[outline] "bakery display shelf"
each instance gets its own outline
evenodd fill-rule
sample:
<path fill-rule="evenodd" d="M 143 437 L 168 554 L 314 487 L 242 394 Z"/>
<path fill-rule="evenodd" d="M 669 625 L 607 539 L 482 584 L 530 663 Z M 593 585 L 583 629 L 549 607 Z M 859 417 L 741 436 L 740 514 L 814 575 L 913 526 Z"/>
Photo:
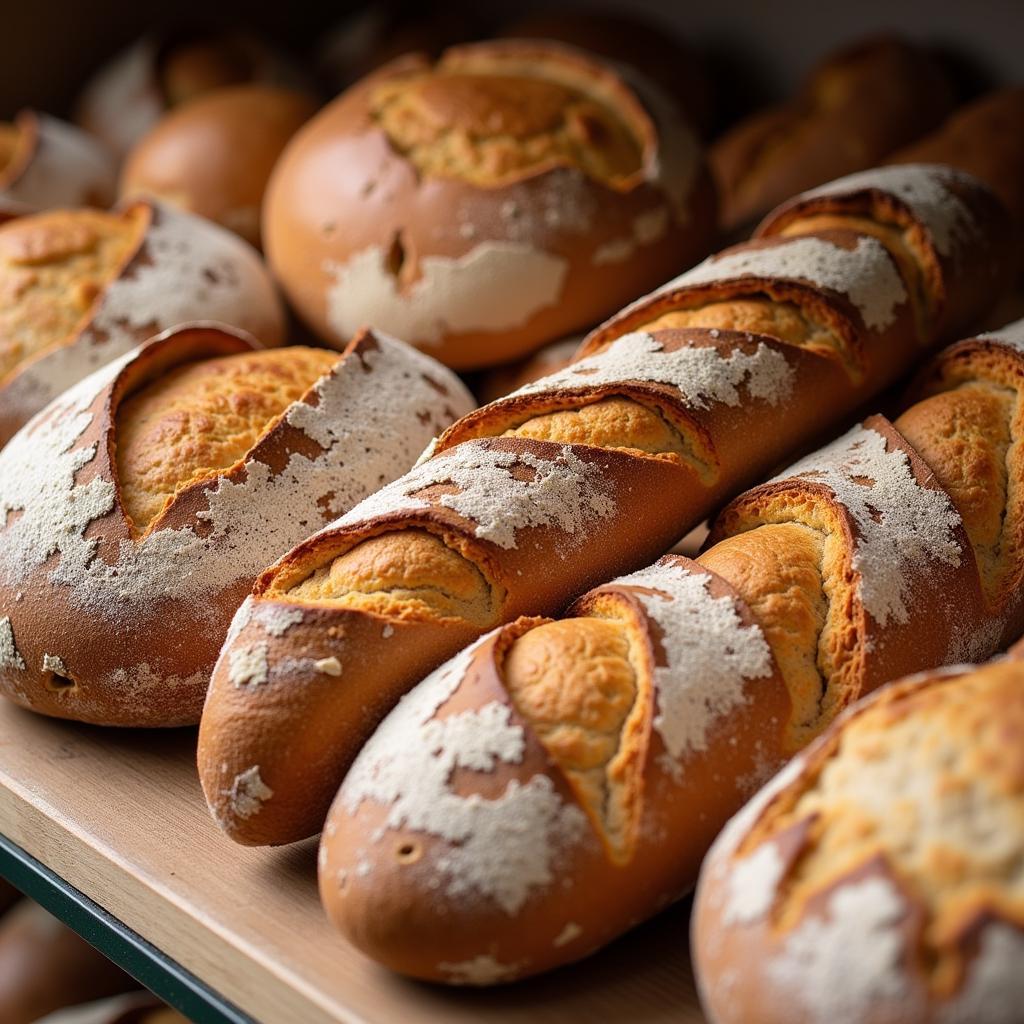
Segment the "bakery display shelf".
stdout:
<path fill-rule="evenodd" d="M 688 906 L 680 904 L 584 962 L 520 984 L 489 990 L 448 990 L 395 977 L 361 956 L 331 929 L 318 904 L 315 879 L 316 841 L 275 849 L 247 849 L 228 842 L 208 817 L 193 765 L 195 730 L 149 731 L 106 730 L 49 720 L 0 701 L 0 872 L 162 997 L 200 1024 L 254 1020 L 270 1024 L 489 1022 L 504 1024 L 568 1024 L 595 1019 L 643 1024 L 702 1024 L 687 947 Z"/>

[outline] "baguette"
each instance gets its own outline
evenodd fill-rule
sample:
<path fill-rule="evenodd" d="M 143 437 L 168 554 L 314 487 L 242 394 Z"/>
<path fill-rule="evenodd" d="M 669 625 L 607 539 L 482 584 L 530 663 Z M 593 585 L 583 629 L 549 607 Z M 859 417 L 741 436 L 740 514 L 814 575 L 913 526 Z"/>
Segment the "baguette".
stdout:
<path fill-rule="evenodd" d="M 11 123 L 0 123 L 0 206 L 19 207 L 26 211 L 42 211 L 56 207 L 79 206 L 107 207 L 114 199 L 116 190 L 116 166 L 113 158 L 100 143 L 78 128 L 50 116 L 23 109 Z"/>
<path fill-rule="evenodd" d="M 422 465 L 289 553 L 261 576 L 236 618 L 212 678 L 199 736 L 199 776 L 214 817 L 233 839 L 251 844 L 291 842 L 317 832 L 344 772 L 375 725 L 407 688 L 486 630 L 524 614 L 553 614 L 586 588 L 651 561 L 735 493 L 842 418 L 909 367 L 932 336 L 918 334 L 915 295 L 882 240 L 842 230 L 802 238 L 766 237 L 711 260 L 589 337 L 587 358 L 459 421 L 443 434 Z M 936 187 L 948 187 L 948 205 L 912 211 L 908 217 L 954 217 L 965 226 L 957 277 L 942 280 L 956 307 L 960 288 L 978 297 L 973 274 L 996 284 L 1007 256 L 995 222 L 997 207 L 985 191 L 941 169 L 920 168 L 916 173 Z M 932 239 L 950 226 L 925 220 L 918 235 L 938 266 L 946 267 Z M 267 668 L 251 686 L 237 668 L 255 657 Z M 267 630 L 281 615 L 293 622 L 286 634 Z M 657 329 L 675 315 L 684 325 Z"/>
<path fill-rule="evenodd" d="M 892 424 L 879 415 L 729 504 L 716 519 L 706 551 L 694 562 L 674 555 L 581 597 L 558 621 L 526 619 L 501 627 L 439 669 L 406 697 L 363 749 L 338 792 L 321 840 L 320 889 L 329 916 L 359 948 L 392 969 L 431 980 L 477 984 L 513 980 L 587 955 L 687 891 L 714 836 L 760 782 L 826 728 L 841 710 L 888 680 L 913 671 L 990 655 L 1024 631 L 1024 458 L 1017 443 L 1024 424 L 1024 322 L 1000 337 L 969 341 L 946 350 L 922 387 L 923 397 Z"/>
<path fill-rule="evenodd" d="M 936 128 L 952 109 L 954 94 L 944 69 L 924 50 L 895 36 L 880 36 L 856 43 L 821 61 L 791 101 L 751 115 L 720 138 L 708 154 L 720 201 L 720 225 L 729 233 L 753 222 L 790 195 L 881 162 L 888 154 Z"/>
<path fill-rule="evenodd" d="M 977 668 L 960 665 L 895 683 L 850 710 L 738 813 L 715 845 L 702 870 L 694 909 L 693 947 L 702 1001 L 715 1024 L 830 1024 L 838 1019 L 874 1024 L 1014 1024 L 1021 1019 L 1024 953 L 1024 791 L 1021 784 L 1020 736 L 1024 730 L 1024 664 L 1011 657 Z"/>
<path fill-rule="evenodd" d="M 63 210 L 18 218 L 0 226 L 0 292 L 6 297 L 0 308 L 0 446 L 43 407 L 75 383 L 158 332 L 195 319 L 219 320 L 256 336 L 266 346 L 284 341 L 284 312 L 273 285 L 257 254 L 237 237 L 200 218 L 147 201 L 126 203 L 114 212 Z"/>
<path fill-rule="evenodd" d="M 428 357 L 378 332 L 365 331 L 343 352 L 288 347 L 254 353 L 251 340 L 220 327 L 195 325 L 166 333 L 88 378 L 42 412 L 0 452 L 0 692 L 20 704 L 50 715 L 107 725 L 170 726 L 197 722 L 210 673 L 233 614 L 266 562 L 407 469 L 431 437 L 474 404 L 455 375 Z"/>

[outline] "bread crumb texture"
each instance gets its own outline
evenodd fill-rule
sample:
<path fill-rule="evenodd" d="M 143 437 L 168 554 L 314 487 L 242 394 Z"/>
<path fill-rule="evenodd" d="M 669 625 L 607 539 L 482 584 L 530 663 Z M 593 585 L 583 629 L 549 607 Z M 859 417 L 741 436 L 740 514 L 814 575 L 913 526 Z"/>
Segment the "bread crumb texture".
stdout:
<path fill-rule="evenodd" d="M 0 384 L 14 373 L 21 364 L 42 352 L 72 341 L 80 325 L 86 322 L 95 302 L 118 273 L 140 239 L 139 224 L 122 216 L 84 209 L 56 211 L 18 219 L 0 227 Z"/>
<path fill-rule="evenodd" d="M 604 100 L 545 74 L 545 62 L 538 58 L 527 71 L 525 63 L 512 73 L 498 65 L 492 70 L 454 71 L 441 67 L 405 74 L 378 86 L 371 96 L 371 115 L 387 135 L 391 145 L 408 159 L 422 177 L 455 178 L 482 188 L 496 188 L 555 166 L 577 169 L 597 181 L 613 187 L 641 169 L 641 144 L 627 117 Z"/>

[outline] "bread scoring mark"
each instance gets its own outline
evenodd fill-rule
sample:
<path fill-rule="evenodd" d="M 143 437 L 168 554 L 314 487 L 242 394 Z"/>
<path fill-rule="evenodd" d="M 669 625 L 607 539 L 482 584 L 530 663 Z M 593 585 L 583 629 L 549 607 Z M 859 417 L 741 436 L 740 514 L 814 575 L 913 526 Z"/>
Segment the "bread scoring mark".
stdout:
<path fill-rule="evenodd" d="M 419 278 L 403 290 L 388 270 L 385 250 L 377 245 L 358 252 L 345 263 L 327 260 L 323 270 L 333 278 L 326 295 L 328 322 L 338 337 L 348 338 L 367 322 L 416 344 L 440 345 L 446 334 L 482 331 L 498 332 L 521 327 L 540 312 L 559 303 L 570 264 L 563 258 L 522 243 L 489 240 L 476 246 L 461 258 L 427 255 L 419 260 Z"/>
<path fill-rule="evenodd" d="M 331 656 L 314 661 L 314 667 L 317 672 L 336 677 L 342 675 L 342 665 L 336 656 Z"/>
<path fill-rule="evenodd" d="M 717 724 L 747 700 L 746 681 L 772 676 L 773 662 L 770 650 L 760 626 L 743 624 L 732 596 L 712 597 L 708 590 L 711 577 L 673 563 L 659 563 L 615 581 L 616 586 L 644 588 L 633 593 L 649 617 L 660 628 L 667 664 L 655 666 L 654 676 L 657 710 L 652 723 L 667 750 L 662 766 L 678 779 L 682 770 L 680 762 L 687 755 L 707 749 L 709 735 Z"/>
<path fill-rule="evenodd" d="M 450 786 L 456 769 L 493 773 L 500 764 L 520 764 L 526 748 L 523 728 L 512 720 L 511 707 L 496 701 L 440 719 L 433 717 L 460 686 L 478 647 L 489 638 L 485 636 L 448 662 L 407 695 L 362 750 L 340 789 L 339 803 L 353 817 L 365 800 L 389 809 L 384 824 L 372 837 L 379 845 L 388 831 L 411 830 L 443 838 L 448 845 L 426 865 L 443 878 L 448 897 L 482 898 L 515 916 L 535 891 L 549 887 L 556 879 L 555 866 L 560 851 L 577 843 L 587 832 L 586 816 L 578 806 L 566 803 L 545 774 L 536 774 L 525 784 L 513 778 L 499 797 L 485 800 L 477 794 L 462 796 Z"/>
<path fill-rule="evenodd" d="M 727 881 L 727 892 L 722 917 L 723 925 L 748 924 L 764 918 L 770 911 L 785 869 L 785 863 L 775 843 L 767 840 L 752 853 L 731 863 Z"/>
<path fill-rule="evenodd" d="M 972 212 L 957 192 L 957 188 L 975 188 L 978 182 L 972 176 L 948 166 L 924 164 L 909 164 L 871 169 L 843 177 L 802 194 L 795 202 L 821 197 L 840 196 L 866 189 L 873 189 L 889 194 L 907 206 L 914 218 L 928 230 L 937 251 L 944 256 L 950 256 L 965 242 L 977 238 L 979 226 Z"/>
<path fill-rule="evenodd" d="M 857 529 L 852 563 L 859 576 L 857 584 L 864 607 L 882 627 L 892 621 L 903 624 L 909 621 L 908 602 L 912 602 L 914 579 L 937 563 L 957 568 L 961 563 L 961 549 L 955 534 L 962 521 L 944 490 L 924 488 L 916 480 L 907 454 L 897 447 L 888 452 L 886 437 L 871 428 L 857 425 L 839 439 L 803 459 L 775 479 L 781 481 L 796 478 L 826 485 L 855 521 Z"/>
<path fill-rule="evenodd" d="M 874 876 L 840 884 L 829 896 L 824 916 L 808 916 L 787 936 L 781 952 L 767 959 L 765 969 L 768 977 L 813 1019 L 841 1023 L 868 1020 L 871 1010 L 883 1002 L 894 1003 L 909 999 L 911 994 L 903 977 L 904 938 L 901 929 L 907 908 L 895 884 L 883 877 Z"/>
<path fill-rule="evenodd" d="M 260 775 L 259 766 L 254 766 L 235 776 L 229 789 L 225 791 L 226 802 L 231 814 L 237 819 L 247 819 L 259 812 L 263 803 L 273 797 L 273 790 L 264 783 Z"/>
<path fill-rule="evenodd" d="M 12 624 L 9 617 L 5 616 L 0 619 L 0 670 L 26 671 L 26 665 L 17 648 L 15 641 Z"/>
<path fill-rule="evenodd" d="M 657 337 L 645 332 L 634 332 L 619 337 L 597 355 L 578 360 L 558 372 L 526 385 L 512 394 L 525 395 L 565 388 L 595 387 L 629 381 L 659 383 L 677 388 L 690 408 L 708 409 L 713 403 L 736 407 L 742 401 L 741 387 L 749 398 L 762 400 L 773 406 L 787 401 L 792 394 L 795 372 L 783 352 L 762 342 L 749 354 L 738 348 L 724 354 L 715 346 L 686 345 L 669 352 Z"/>
<path fill-rule="evenodd" d="M 392 484 L 381 489 L 338 520 L 338 525 L 356 524 L 378 515 L 431 508 L 431 502 L 417 495 L 431 486 L 446 484 L 456 488 L 455 492 L 442 494 L 434 501 L 476 524 L 474 534 L 505 549 L 516 548 L 518 531 L 530 527 L 553 526 L 582 542 L 584 533 L 595 521 L 613 516 L 616 507 L 600 467 L 584 461 L 567 445 L 551 458 L 496 448 L 488 440 L 470 440 L 417 467 Z"/>
<path fill-rule="evenodd" d="M 268 679 L 269 669 L 267 657 L 268 653 L 268 644 L 263 642 L 247 646 L 236 646 L 228 652 L 229 663 L 228 676 L 230 682 L 237 688 L 264 685 Z"/>
<path fill-rule="evenodd" d="M 205 492 L 207 508 L 197 514 L 196 528 L 158 529 L 139 541 L 124 539 L 97 559 L 100 532 L 86 528 L 115 509 L 114 481 L 98 474 L 86 484 L 77 483 L 78 472 L 95 458 L 97 447 L 75 448 L 76 442 L 93 420 L 90 408 L 135 353 L 129 353 L 71 390 L 31 427 L 17 434 L 0 454 L 0 579 L 15 588 L 56 554 L 60 556 L 46 572 L 51 583 L 67 588 L 73 605 L 100 613 L 106 621 L 136 622 L 140 609 L 151 609 L 156 598 L 192 601 L 197 615 L 219 616 L 216 605 L 199 599 L 244 578 L 253 578 L 271 561 L 305 538 L 322 523 L 322 514 L 312 506 L 311 496 L 334 491 L 334 513 L 340 512 L 407 469 L 414 454 L 446 421 L 435 391 L 420 371 L 427 365 L 436 376 L 442 369 L 404 344 L 379 335 L 376 347 L 343 361 L 314 387 L 309 402 L 292 405 L 285 419 L 317 442 L 317 455 L 294 452 L 279 471 L 251 457 L 235 481 L 220 476 Z M 469 411 L 473 401 L 457 379 L 445 371 L 454 413 Z M 279 619 L 266 630 L 272 635 L 285 624 Z M 425 412 L 426 422 L 414 413 Z"/>
<path fill-rule="evenodd" d="M 867 328 L 883 330 L 895 322 L 897 308 L 908 300 L 908 294 L 893 259 L 883 245 L 873 237 L 860 236 L 854 249 L 847 249 L 827 239 L 810 236 L 776 239 L 771 246 L 739 250 L 712 257 L 658 289 L 639 303 L 645 305 L 657 295 L 692 286 L 730 281 L 749 276 L 805 280 L 818 287 L 831 290 L 847 297 L 858 310 Z"/>
<path fill-rule="evenodd" d="M 471 959 L 457 963 L 441 962 L 437 965 L 438 971 L 445 975 L 446 981 L 454 985 L 485 986 L 512 980 L 519 975 L 527 962 L 521 961 L 511 964 L 503 964 L 490 954 L 481 954 Z"/>

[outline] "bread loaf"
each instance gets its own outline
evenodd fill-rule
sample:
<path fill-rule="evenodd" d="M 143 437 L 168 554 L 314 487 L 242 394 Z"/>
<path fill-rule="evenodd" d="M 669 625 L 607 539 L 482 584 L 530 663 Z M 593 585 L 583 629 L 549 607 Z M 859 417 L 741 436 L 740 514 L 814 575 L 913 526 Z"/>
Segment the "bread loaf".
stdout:
<path fill-rule="evenodd" d="M 252 333 L 265 345 L 280 344 L 284 335 L 284 312 L 263 265 L 252 248 L 224 230 L 202 219 L 148 201 L 127 203 L 117 211 L 61 210 L 16 219 L 0 226 L 0 434 L 0 446 L 48 402 L 104 364 L 121 356 L 156 332 L 192 319 L 218 320 Z"/>
<path fill-rule="evenodd" d="M 473 404 L 457 377 L 429 358 L 380 333 L 362 332 L 344 354 L 322 349 L 286 348 L 255 352 L 243 336 L 201 324 L 168 332 L 89 377 L 45 409 L 0 452 L 0 692 L 23 706 L 54 716 L 110 725 L 170 726 L 197 722 L 211 668 L 234 613 L 265 563 L 407 469 L 430 438 Z M 255 686 L 262 672 L 257 658 L 233 669 Z M 287 613 L 270 629 L 287 630 Z"/>
<path fill-rule="evenodd" d="M 100 143 L 76 127 L 52 117 L 24 109 L 12 122 L 0 123 L 0 206 L 31 212 L 66 206 L 87 206 L 106 207 L 113 201 L 116 189 L 116 171 L 113 157 Z"/>
<path fill-rule="evenodd" d="M 995 91 L 957 110 L 933 133 L 898 151 L 888 159 L 895 163 L 943 163 L 963 170 L 983 181 L 996 192 L 1015 219 L 1019 232 L 1024 232 L 1024 87 L 1018 86 Z"/>
<path fill-rule="evenodd" d="M 1024 950 L 1024 792 L 1021 785 L 1020 737 L 1024 728 L 1024 664 L 1003 659 L 977 669 L 959 665 L 894 684 L 847 712 L 823 737 L 795 760 L 736 816 L 715 845 L 703 869 L 694 912 L 693 946 L 703 1003 L 715 1024 L 825 1024 L 845 1020 L 874 1024 L 1016 1024 L 1022 1014 Z"/>
<path fill-rule="evenodd" d="M 471 383 L 473 391 L 481 404 L 486 404 L 504 397 L 526 385 L 563 369 L 571 363 L 583 339 L 583 335 L 574 335 L 548 344 L 525 359 L 480 373 Z"/>
<path fill-rule="evenodd" d="M 122 172 L 120 187 L 122 197 L 150 196 L 217 222 L 256 246 L 260 246 L 260 212 L 263 194 L 273 166 L 293 133 L 316 111 L 316 105 L 309 95 L 259 84 L 220 89 L 179 106 L 164 116 L 131 150 Z"/>
<path fill-rule="evenodd" d="M 1022 322 L 1000 339 L 979 339 L 948 349 L 922 389 L 923 397 L 892 424 L 878 415 L 732 503 L 717 517 L 705 552 L 694 562 L 675 556 L 584 595 L 556 622 L 524 618 L 491 633 L 413 689 L 366 744 L 338 792 L 321 841 L 320 886 L 327 913 L 360 949 L 393 969 L 431 980 L 483 984 L 511 980 L 582 957 L 674 900 L 693 884 L 707 846 L 752 790 L 860 696 L 907 672 L 989 655 L 1024 631 L 1023 458 L 1015 442 L 1024 423 L 1024 327 Z M 737 965 L 757 955 L 745 949 Z"/>
<path fill-rule="evenodd" d="M 327 343 L 343 342 L 365 322 L 393 332 L 457 369 L 473 369 L 509 362 L 550 341 L 586 327 L 710 250 L 714 229 L 713 196 L 697 143 L 671 103 L 636 91 L 612 68 L 577 50 L 545 43 L 505 40 L 452 48 L 435 63 L 414 55 L 397 60 L 357 84 L 324 109 L 289 144 L 271 178 L 264 211 L 267 258 L 298 314 Z"/>
<path fill-rule="evenodd" d="M 822 60 L 790 101 L 752 115 L 719 138 L 708 154 L 720 201 L 720 222 L 729 232 L 755 221 L 787 196 L 881 162 L 890 153 L 935 129 L 953 108 L 953 90 L 944 70 L 922 49 L 898 37 L 882 36 L 862 41 Z"/>
<path fill-rule="evenodd" d="M 103 141 L 120 159 L 160 120 L 166 111 L 217 89 L 250 82 L 293 87 L 303 84 L 303 78 L 282 54 L 254 34 L 238 29 L 195 26 L 183 26 L 173 30 L 140 38 L 101 67 L 84 88 L 76 105 L 76 120 L 88 131 Z"/>
<path fill-rule="evenodd" d="M 281 843 L 317 833 L 342 775 L 378 720 L 411 685 L 487 629 L 523 614 L 553 614 L 586 588 L 651 561 L 743 486 L 769 471 L 907 369 L 930 336 L 918 336 L 914 291 L 883 242 L 850 230 L 798 238 L 766 238 L 713 259 L 590 336 L 586 359 L 462 419 L 445 432 L 423 464 L 299 546 L 263 574 L 236 620 L 212 678 L 199 737 L 199 773 L 214 816 L 234 839 L 248 843 Z M 976 255 L 946 287 L 977 295 L 971 273 L 997 282 L 1005 255 L 990 197 L 978 188 L 967 248 Z M 254 687 L 235 669 L 255 656 L 267 667 Z M 266 629 L 283 614 L 293 623 L 285 634 Z M 945 172 L 919 171 L 928 181 L 946 181 Z M 951 192 L 947 215 L 959 217 L 957 203 Z M 624 323 L 644 329 L 625 335 Z"/>

